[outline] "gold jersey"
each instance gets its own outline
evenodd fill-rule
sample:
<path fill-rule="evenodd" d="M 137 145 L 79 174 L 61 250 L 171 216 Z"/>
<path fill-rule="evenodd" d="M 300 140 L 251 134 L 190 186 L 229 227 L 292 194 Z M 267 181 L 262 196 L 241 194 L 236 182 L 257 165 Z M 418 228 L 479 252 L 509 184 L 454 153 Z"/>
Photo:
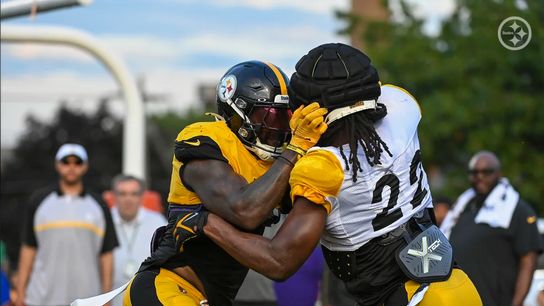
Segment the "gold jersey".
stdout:
<path fill-rule="evenodd" d="M 248 151 L 240 140 L 230 129 L 225 122 L 200 122 L 192 124 L 183 129 L 178 135 L 176 139 L 175 152 L 172 163 L 172 172 L 169 196 L 167 201 L 172 205 L 190 205 L 201 204 L 201 201 L 196 193 L 192 191 L 190 187 L 185 185 L 182 178 L 184 165 L 194 159 L 212 159 L 224 161 L 230 165 L 234 172 L 245 178 L 248 183 L 252 183 L 266 172 L 272 164 L 271 162 L 264 162 L 256 157 Z"/>

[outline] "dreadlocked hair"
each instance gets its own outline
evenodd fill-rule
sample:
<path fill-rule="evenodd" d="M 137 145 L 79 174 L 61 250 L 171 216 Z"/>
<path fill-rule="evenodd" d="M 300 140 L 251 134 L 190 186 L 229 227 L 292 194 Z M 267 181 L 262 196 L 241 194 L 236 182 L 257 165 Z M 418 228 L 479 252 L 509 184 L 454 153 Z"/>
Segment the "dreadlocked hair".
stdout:
<path fill-rule="evenodd" d="M 380 103 L 375 110 L 367 110 L 356 113 L 337 120 L 331 123 L 317 144 L 321 146 L 328 146 L 332 144 L 335 139 L 342 135 L 347 135 L 348 142 L 350 149 L 349 157 L 346 156 L 342 146 L 340 146 L 340 153 L 346 164 L 346 170 L 350 170 L 349 165 L 351 165 L 352 171 L 352 178 L 353 182 L 357 182 L 357 173 L 362 171 L 360 162 L 357 156 L 357 151 L 359 144 L 363 149 L 366 159 L 370 166 L 381 164 L 381 155 L 385 150 L 392 158 L 392 155 L 386 143 L 381 138 L 375 130 L 374 123 L 384 117 L 387 113 L 386 106 Z"/>

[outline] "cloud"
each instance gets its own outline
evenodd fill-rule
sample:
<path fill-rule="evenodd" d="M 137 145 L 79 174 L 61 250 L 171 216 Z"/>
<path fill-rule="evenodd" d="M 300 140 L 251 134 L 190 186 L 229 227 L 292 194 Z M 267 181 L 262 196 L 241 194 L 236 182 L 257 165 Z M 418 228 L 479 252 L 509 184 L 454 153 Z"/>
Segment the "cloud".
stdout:
<path fill-rule="evenodd" d="M 439 1 L 427 0 L 410 0 L 409 2 L 414 8 L 414 12 L 416 16 L 426 18 L 443 18 L 447 17 L 452 14 L 455 8 L 456 2 L 453 0 L 443 0 Z"/>
<path fill-rule="evenodd" d="M 337 9 L 347 10 L 350 6 L 350 1 L 346 0 L 269 0 L 211 0 L 211 4 L 218 6 L 225 6 L 248 7 L 260 10 L 266 10 L 278 8 L 288 8 L 320 14 L 330 14 Z"/>
<path fill-rule="evenodd" d="M 184 54 L 183 50 L 178 50 L 178 44 L 176 40 L 142 35 L 125 35 L 111 34 L 100 37 L 101 41 L 107 46 L 125 58 L 132 58 L 130 59 L 140 58 L 144 60 L 154 59 L 158 59 L 162 61 L 167 61 Z"/>
<path fill-rule="evenodd" d="M 127 62 L 132 71 L 142 73 L 151 69 L 162 68 L 166 69 L 178 62 L 185 62 L 187 66 L 196 68 L 207 63 L 191 62 L 187 63 L 188 59 L 206 56 L 218 56 L 226 59 L 230 58 L 230 63 L 249 59 L 260 59 L 277 63 L 293 65 L 304 54 L 312 48 L 324 42 L 347 42 L 347 38 L 309 26 L 289 27 L 289 31 L 283 28 L 270 28 L 262 26 L 249 28 L 232 36 L 227 30 L 211 32 L 196 32 L 188 36 L 172 38 L 143 35 L 125 35 L 113 34 L 103 35 L 99 37 L 102 42 Z M 12 44 L 1 47 L 6 49 L 6 54 L 19 60 L 38 60 L 69 61 L 92 65 L 94 61 L 91 56 L 77 49 L 63 46 L 55 46 L 35 44 Z"/>
<path fill-rule="evenodd" d="M 230 56 L 236 58 L 266 58 L 272 60 L 279 60 L 288 57 L 297 59 L 307 52 L 311 48 L 316 46 L 321 43 L 331 41 L 346 40 L 336 35 L 322 31 L 313 27 L 303 26 L 302 27 L 292 28 L 288 31 L 280 29 L 254 28 L 245 32 L 233 36 L 220 33 L 209 33 L 202 35 L 197 35 L 183 40 L 183 43 L 186 47 L 193 46 L 195 52 L 217 53 Z"/>
<path fill-rule="evenodd" d="M 451 16 L 455 9 L 456 4 L 454 0 L 444 0 L 440 1 L 422 0 L 417 1 L 415 0 L 411 0 L 412 4 L 414 8 L 414 12 L 415 16 L 426 19 L 423 28 L 423 32 L 431 36 L 435 36 L 439 34 L 441 30 L 441 25 L 443 20 Z"/>
<path fill-rule="evenodd" d="M 41 103 L 45 104 L 63 100 L 70 102 L 87 100 L 96 101 L 101 97 L 114 96 L 120 91 L 114 79 L 106 74 L 98 76 L 92 76 L 71 71 L 54 71 L 54 72 L 13 76 L 1 76 L 1 95 L 2 103 Z M 163 103 L 180 103 L 189 107 L 198 105 L 197 85 L 204 83 L 215 83 L 225 72 L 221 69 L 190 69 L 182 70 L 156 69 L 145 73 L 145 90 L 151 93 L 159 93 L 169 97 Z M 178 109 L 185 110 L 185 106 Z"/>
<path fill-rule="evenodd" d="M 92 56 L 82 50 L 63 45 L 55 45 L 37 44 L 29 43 L 17 44 L 2 44 L 1 50 L 2 54 L 5 54 L 20 60 L 59 60 L 82 63 L 91 63 L 94 61 Z"/>
<path fill-rule="evenodd" d="M 201 102 L 198 92 L 199 85 L 210 85 L 215 86 L 219 79 L 225 73 L 224 69 L 186 69 L 182 70 L 166 69 L 157 69 L 152 71 L 148 71 L 145 75 L 145 88 L 148 93 L 153 94 L 162 94 L 165 98 L 161 105 L 157 105 L 155 109 L 147 109 L 151 112 L 158 112 L 166 110 L 170 110 L 178 112 L 182 112 L 192 108 L 199 107 Z"/>
<path fill-rule="evenodd" d="M 169 61 L 183 54 L 177 48 L 176 43 L 170 40 L 141 35 L 104 35 L 97 38 L 110 50 L 119 55 L 126 60 L 139 60 L 148 61 L 152 60 Z M 12 57 L 19 60 L 47 60 L 88 64 L 96 62 L 96 59 L 87 52 L 78 48 L 64 45 L 60 45 L 29 43 L 21 44 L 2 44 L 2 54 Z"/>
<path fill-rule="evenodd" d="M 25 129 L 25 119 L 30 115 L 46 121 L 51 119 L 62 100 L 67 102 L 68 106 L 84 111 L 95 110 L 99 96 L 114 92 L 116 88 L 114 81 L 106 75 L 99 77 L 91 77 L 71 72 L 57 71 L 53 73 L 26 74 L 14 77 L 1 76 L 1 131 L 2 147 L 10 147 L 14 145 Z"/>
<path fill-rule="evenodd" d="M 440 1 L 426 0 L 408 0 L 407 3 L 411 6 L 414 16 L 425 21 L 423 27 L 423 32 L 428 35 L 435 36 L 439 34 L 441 30 L 441 25 L 443 21 L 452 15 L 456 7 L 456 3 L 455 0 L 444 0 Z M 399 22 L 403 22 L 405 19 L 401 12 L 400 0 L 389 1 L 389 7 L 392 13 L 392 20 Z"/>
<path fill-rule="evenodd" d="M 283 68 L 287 75 L 291 73 L 297 60 L 313 47 L 325 42 L 339 41 L 346 42 L 346 38 L 334 34 L 335 20 L 332 13 L 334 8 L 349 9 L 350 0 L 300 0 L 296 1 L 276 0 L 161 0 L 168 5 L 149 7 L 145 4 L 125 0 L 115 4 L 103 0 L 75 15 L 67 13 L 59 19 L 51 15 L 45 15 L 32 24 L 39 26 L 44 22 L 53 21 L 63 26 L 73 26 L 87 30 L 126 62 L 129 70 L 137 76 L 144 76 L 146 90 L 152 94 L 161 94 L 164 101 L 150 104 L 145 108 L 151 112 L 167 109 L 181 111 L 198 104 L 198 83 L 215 84 L 223 73 L 232 65 L 243 60 L 258 59 L 272 62 Z M 97 99 L 106 95 L 115 95 L 118 90 L 114 80 L 102 68 L 98 69 L 97 61 L 87 53 L 72 47 L 40 44 L 3 44 L 1 46 L 2 59 L 1 91 L 2 109 L 2 146 L 6 140 L 20 134 L 19 129 L 14 127 L 24 125 L 24 118 L 30 113 L 47 119 L 63 98 L 72 107 L 80 107 L 85 111 L 94 107 Z M 111 12 L 120 7 L 127 8 L 113 18 L 104 11 Z M 122 102 L 112 104 L 122 107 Z M 15 23 L 28 24 L 25 20 Z"/>
<path fill-rule="evenodd" d="M 91 76 L 75 72 L 55 71 L 55 72 L 9 76 L 2 75 L 1 82 L 1 132 L 2 146 L 12 147 L 24 131 L 25 125 L 25 118 L 30 115 L 46 121 L 51 120 L 55 112 L 62 103 L 73 109 L 88 112 L 95 111 L 100 98 L 111 97 L 109 105 L 114 113 L 121 117 L 124 113 L 124 104 L 117 94 L 119 90 L 113 79 L 107 75 Z M 148 94 L 157 95 L 165 99 L 146 104 L 146 113 L 158 113 L 166 111 L 172 111 L 181 113 L 189 109 L 199 106 L 198 85 L 203 84 L 215 84 L 225 71 L 219 69 L 173 70 L 156 69 L 145 74 L 145 89 Z"/>
<path fill-rule="evenodd" d="M 210 32 L 196 32 L 188 36 L 173 38 L 162 38 L 142 36 L 132 36 L 110 35 L 104 37 L 104 42 L 114 50 L 130 61 L 141 61 L 154 62 L 148 67 L 152 67 L 160 62 L 164 64 L 171 64 L 171 60 L 179 60 L 202 55 L 215 55 L 236 60 L 257 58 L 273 61 L 279 61 L 288 58 L 298 59 L 310 49 L 324 42 L 335 41 L 347 42 L 347 38 L 309 26 L 301 26 L 297 27 L 289 27 L 288 30 L 283 28 L 255 27 L 248 28 L 243 31 L 237 31 L 235 36 L 227 29 Z"/>
<path fill-rule="evenodd" d="M 7 76 L 3 75 L 1 79 L 1 85 L 2 89 L 1 94 L 3 103 L 5 98 L 10 97 L 10 94 L 20 95 L 21 94 L 35 95 L 38 100 L 41 94 L 51 95 L 60 94 L 69 96 L 79 94 L 84 94 L 96 92 L 105 92 L 114 90 L 116 85 L 112 79 L 108 75 L 98 76 L 91 76 L 76 73 L 78 72 L 57 70 L 57 71 L 47 73 L 27 74 L 16 76 Z"/>

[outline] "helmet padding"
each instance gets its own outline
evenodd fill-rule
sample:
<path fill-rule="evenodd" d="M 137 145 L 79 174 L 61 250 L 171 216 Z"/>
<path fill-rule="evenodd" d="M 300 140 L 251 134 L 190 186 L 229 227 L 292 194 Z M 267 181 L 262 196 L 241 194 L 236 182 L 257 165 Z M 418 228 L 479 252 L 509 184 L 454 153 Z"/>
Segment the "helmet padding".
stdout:
<path fill-rule="evenodd" d="M 288 89 L 292 110 L 301 105 L 306 105 L 312 102 L 316 102 L 330 110 L 352 105 L 359 101 L 377 99 L 381 94 L 378 74 L 375 68 L 371 65 L 369 57 L 357 49 L 347 45 L 338 43 L 332 43 L 319 46 L 313 49 L 306 55 L 300 59 L 296 65 L 296 72 L 292 75 Z"/>

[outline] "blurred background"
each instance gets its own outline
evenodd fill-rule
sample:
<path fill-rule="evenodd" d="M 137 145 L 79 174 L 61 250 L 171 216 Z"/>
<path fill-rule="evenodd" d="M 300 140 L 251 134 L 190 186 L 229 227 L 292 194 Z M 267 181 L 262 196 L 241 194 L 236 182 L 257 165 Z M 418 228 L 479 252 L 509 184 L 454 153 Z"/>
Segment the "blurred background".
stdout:
<path fill-rule="evenodd" d="M 163 199 L 158 201 L 163 205 L 169 188 L 173 139 L 186 124 L 200 120 L 209 120 L 202 113 L 215 110 L 215 85 L 228 68 L 241 61 L 256 59 L 275 63 L 290 76 L 298 59 L 313 47 L 326 42 L 350 43 L 368 53 L 379 72 L 382 83 L 391 83 L 405 88 L 416 97 L 423 111 L 420 133 L 423 157 L 433 193 L 456 198 L 467 186 L 467 165 L 469 157 L 481 149 L 495 151 L 502 162 L 504 174 L 540 215 L 544 212 L 544 108 L 544 0 L 498 0 L 488 1 L 466 0 L 367 0 L 261 0 L 158 0 L 154 1 L 122 0 L 110 1 L 96 0 L 87 5 L 1 20 L 1 26 L 35 26 L 52 25 L 73 28 L 87 32 L 124 61 L 136 82 L 145 112 L 145 176 L 151 189 Z M 100 192 L 108 190 L 112 176 L 122 172 L 123 122 L 126 110 L 123 96 L 115 80 L 99 62 L 87 53 L 69 46 L 1 42 L 1 171 L 0 240 L 5 241 L 10 265 L 14 267 L 17 261 L 19 225 L 26 199 L 31 192 L 55 180 L 53 156 L 60 145 L 68 141 L 83 143 L 90 155 L 90 171 L 85 178 L 86 184 Z M 532 27 L 532 39 L 523 50 L 513 51 L 502 46 L 496 34 L 500 23 L 509 16 L 521 16 Z"/>
<path fill-rule="evenodd" d="M 323 1 L 317 4 L 312 1 L 208 1 L 174 0 L 148 1 L 99 1 L 90 4 L 2 20 L 1 26 L 62 26 L 84 31 L 90 34 L 124 62 L 135 80 L 144 107 L 146 126 L 146 149 L 145 174 L 149 188 L 166 198 L 169 188 L 173 142 L 179 131 L 189 123 L 200 120 L 213 120 L 202 113 L 215 110 L 215 86 L 226 70 L 238 62 L 255 59 L 271 62 L 281 67 L 289 75 L 293 72 L 296 61 L 311 48 L 324 42 L 335 41 L 349 42 L 349 37 L 338 33 L 345 23 L 334 15 L 336 10 L 349 11 L 350 1 Z M 74 47 L 50 44 L 8 43 L 3 41 L 1 49 L 1 196 L 2 240 L 16 243 L 21 214 L 29 193 L 56 180 L 53 158 L 58 146 L 68 141 L 84 144 L 90 155 L 90 171 L 85 177 L 86 184 L 99 192 L 110 188 L 111 178 L 122 171 L 123 122 L 127 109 L 122 93 L 114 78 L 102 64 L 88 53 Z M 15 262 L 17 247 L 8 247 L 10 258 Z"/>

